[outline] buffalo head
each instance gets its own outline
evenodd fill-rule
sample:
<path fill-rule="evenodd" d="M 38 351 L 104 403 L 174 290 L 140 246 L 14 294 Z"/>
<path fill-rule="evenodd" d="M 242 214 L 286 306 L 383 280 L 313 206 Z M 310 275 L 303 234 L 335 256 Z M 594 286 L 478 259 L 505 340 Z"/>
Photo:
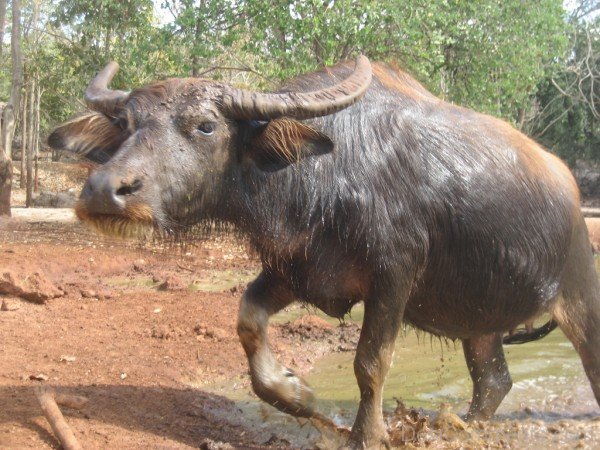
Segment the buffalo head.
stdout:
<path fill-rule="evenodd" d="M 331 152 L 334 144 L 329 137 L 299 121 L 335 113 L 355 103 L 365 92 L 371 82 L 371 67 L 367 58 L 362 56 L 357 59 L 355 70 L 349 77 L 330 87 L 311 92 L 259 93 L 240 89 L 205 79 L 170 79 L 128 92 L 108 89 L 108 85 L 119 67 L 112 61 L 91 81 L 84 96 L 90 110 L 55 129 L 47 140 L 52 147 L 64 149 L 83 156 L 99 165 L 86 182 L 76 208 L 78 217 L 104 232 L 124 236 L 143 235 L 152 229 L 168 231 L 180 229 L 204 220 L 227 220 L 233 207 L 230 198 L 244 168 L 250 165 L 265 172 L 280 170 L 303 158 Z"/>

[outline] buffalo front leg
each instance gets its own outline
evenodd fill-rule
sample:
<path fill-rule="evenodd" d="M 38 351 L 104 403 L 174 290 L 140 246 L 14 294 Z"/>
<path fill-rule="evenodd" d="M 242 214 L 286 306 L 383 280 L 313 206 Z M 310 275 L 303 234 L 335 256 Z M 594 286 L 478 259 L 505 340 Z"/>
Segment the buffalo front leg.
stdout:
<path fill-rule="evenodd" d="M 473 395 L 471 405 L 467 415 L 467 420 L 487 420 L 492 416 L 503 399 L 512 387 L 512 382 L 502 348 L 502 333 L 495 333 L 462 340 L 465 358 L 473 384 Z"/>
<path fill-rule="evenodd" d="M 387 296 L 375 299 L 368 299 L 365 303 L 365 310 L 363 324 L 354 361 L 354 369 L 360 391 L 360 404 L 351 434 L 351 444 L 357 448 L 376 449 L 384 447 L 390 448 L 389 440 L 383 417 L 382 404 L 384 383 L 393 355 L 395 342 L 402 319 L 404 304 L 403 298 L 391 298 Z"/>
<path fill-rule="evenodd" d="M 248 359 L 253 390 L 258 397 L 282 411 L 300 417 L 311 417 L 314 412 L 314 396 L 312 391 L 305 382 L 291 370 L 281 365 L 274 357 L 268 345 L 267 332 L 268 320 L 270 316 L 289 304 L 293 301 L 293 296 L 278 279 L 271 277 L 263 271 L 255 281 L 250 284 L 241 301 L 237 329 L 239 337 Z"/>

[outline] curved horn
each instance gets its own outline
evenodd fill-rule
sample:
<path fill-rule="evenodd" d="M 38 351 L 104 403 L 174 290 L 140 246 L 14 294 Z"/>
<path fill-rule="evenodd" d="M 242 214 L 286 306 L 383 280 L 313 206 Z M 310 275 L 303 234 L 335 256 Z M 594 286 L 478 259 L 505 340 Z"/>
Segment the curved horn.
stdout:
<path fill-rule="evenodd" d="M 361 98 L 370 84 L 372 76 L 372 71 L 370 63 L 367 57 L 360 55 L 357 59 L 354 71 L 348 78 L 333 86 L 316 91 L 304 93 L 289 92 L 285 93 L 259 93 L 225 86 L 222 96 L 222 105 L 231 117 L 238 119 L 268 120 L 284 116 L 300 119 L 305 119 L 332 114 L 352 105 Z"/>
<path fill-rule="evenodd" d="M 96 110 L 110 115 L 114 112 L 117 105 L 124 102 L 130 93 L 124 91 L 108 89 L 108 85 L 111 81 L 118 70 L 119 66 L 116 62 L 111 61 L 103 68 L 89 84 L 85 92 L 84 99 L 89 107 Z"/>

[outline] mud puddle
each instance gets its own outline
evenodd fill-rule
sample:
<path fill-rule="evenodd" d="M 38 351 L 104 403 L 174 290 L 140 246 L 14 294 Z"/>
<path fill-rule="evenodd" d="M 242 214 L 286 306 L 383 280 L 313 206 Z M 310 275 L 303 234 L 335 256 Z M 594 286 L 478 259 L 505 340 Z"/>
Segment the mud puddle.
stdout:
<path fill-rule="evenodd" d="M 554 448 L 593 448 L 600 439 L 600 423 L 597 405 L 577 353 L 559 329 L 542 340 L 522 345 L 505 346 L 505 352 L 513 380 L 514 386 L 501 405 L 493 421 L 478 423 L 462 433 L 449 435 L 430 429 L 426 436 L 416 442 L 417 447 L 434 445 L 438 448 L 459 448 L 465 445 L 469 448 L 539 448 L 550 444 Z M 388 376 L 384 394 L 384 409 L 390 413 L 396 408 L 398 398 L 432 422 L 443 404 L 449 404 L 453 412 L 462 415 L 468 410 L 472 386 L 465 363 L 460 342 L 444 341 L 407 328 L 398 338 L 393 363 Z M 287 443 L 295 448 L 329 448 L 341 445 L 343 438 L 339 433 L 312 421 L 297 419 L 281 413 L 259 401 L 252 393 L 247 378 L 239 379 L 201 387 L 233 400 L 253 429 L 261 431 L 265 441 Z M 317 361 L 313 370 L 304 376 L 315 391 L 318 401 L 316 409 L 342 428 L 350 427 L 356 413 L 359 397 L 353 370 L 354 352 L 345 351 L 333 353 Z M 275 325 L 296 320 L 308 311 L 296 306 L 279 314 L 271 321 Z M 361 324 L 362 307 L 358 305 L 348 322 Z M 321 318 L 334 326 L 340 322 L 320 314 Z"/>
<path fill-rule="evenodd" d="M 560 416 L 562 404 L 565 417 L 598 413 L 596 403 L 579 358 L 573 347 L 559 329 L 543 339 L 529 344 L 506 346 L 504 348 L 514 386 L 499 408 L 498 413 L 507 417 L 527 411 L 539 418 L 553 418 Z M 463 413 L 467 411 L 471 397 L 472 384 L 465 364 L 461 343 L 434 338 L 427 334 L 408 329 L 397 339 L 393 362 L 386 381 L 384 406 L 394 409 L 397 397 L 409 406 L 436 411 L 441 403 L 449 403 L 456 412 Z M 359 395 L 353 372 L 353 353 L 342 353 L 328 356 L 319 361 L 314 370 L 306 377 L 324 405 L 351 410 L 358 401 Z M 363 312 L 359 309 L 352 314 L 358 322 Z"/>
<path fill-rule="evenodd" d="M 451 436 L 446 433 L 429 435 L 419 443 L 429 442 L 445 448 L 460 447 L 464 444 L 471 448 L 491 447 L 538 448 L 549 445 L 555 448 L 595 448 L 600 437 L 600 423 L 598 419 L 598 407 L 578 356 L 573 347 L 559 329 L 542 340 L 522 345 L 505 346 L 505 352 L 514 385 L 500 406 L 492 421 L 476 424 L 468 432 Z M 467 412 L 471 398 L 472 384 L 465 364 L 461 343 L 436 339 L 426 334 L 408 330 L 398 338 L 392 366 L 388 375 L 384 393 L 384 410 L 393 411 L 399 399 L 433 421 L 444 404 L 450 404 L 451 410 L 461 415 Z M 353 352 L 329 355 L 319 361 L 307 378 L 319 398 L 319 409 L 342 425 L 351 426 L 358 405 L 359 395 L 353 372 Z M 360 310 L 353 315 L 357 318 L 361 316 Z"/>

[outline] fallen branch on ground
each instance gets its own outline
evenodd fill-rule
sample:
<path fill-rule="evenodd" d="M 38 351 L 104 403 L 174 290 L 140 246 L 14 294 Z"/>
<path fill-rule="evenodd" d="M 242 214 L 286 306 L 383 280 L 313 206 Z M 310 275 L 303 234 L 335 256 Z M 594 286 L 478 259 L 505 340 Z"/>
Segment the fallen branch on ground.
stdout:
<path fill-rule="evenodd" d="M 53 390 L 43 386 L 36 386 L 35 389 L 36 396 L 43 412 L 57 438 L 61 444 L 64 450 L 82 450 L 81 446 L 75 437 L 71 429 L 64 418 L 57 404 L 76 409 L 80 409 L 84 407 L 87 402 L 87 398 L 65 394 L 56 394 Z"/>

